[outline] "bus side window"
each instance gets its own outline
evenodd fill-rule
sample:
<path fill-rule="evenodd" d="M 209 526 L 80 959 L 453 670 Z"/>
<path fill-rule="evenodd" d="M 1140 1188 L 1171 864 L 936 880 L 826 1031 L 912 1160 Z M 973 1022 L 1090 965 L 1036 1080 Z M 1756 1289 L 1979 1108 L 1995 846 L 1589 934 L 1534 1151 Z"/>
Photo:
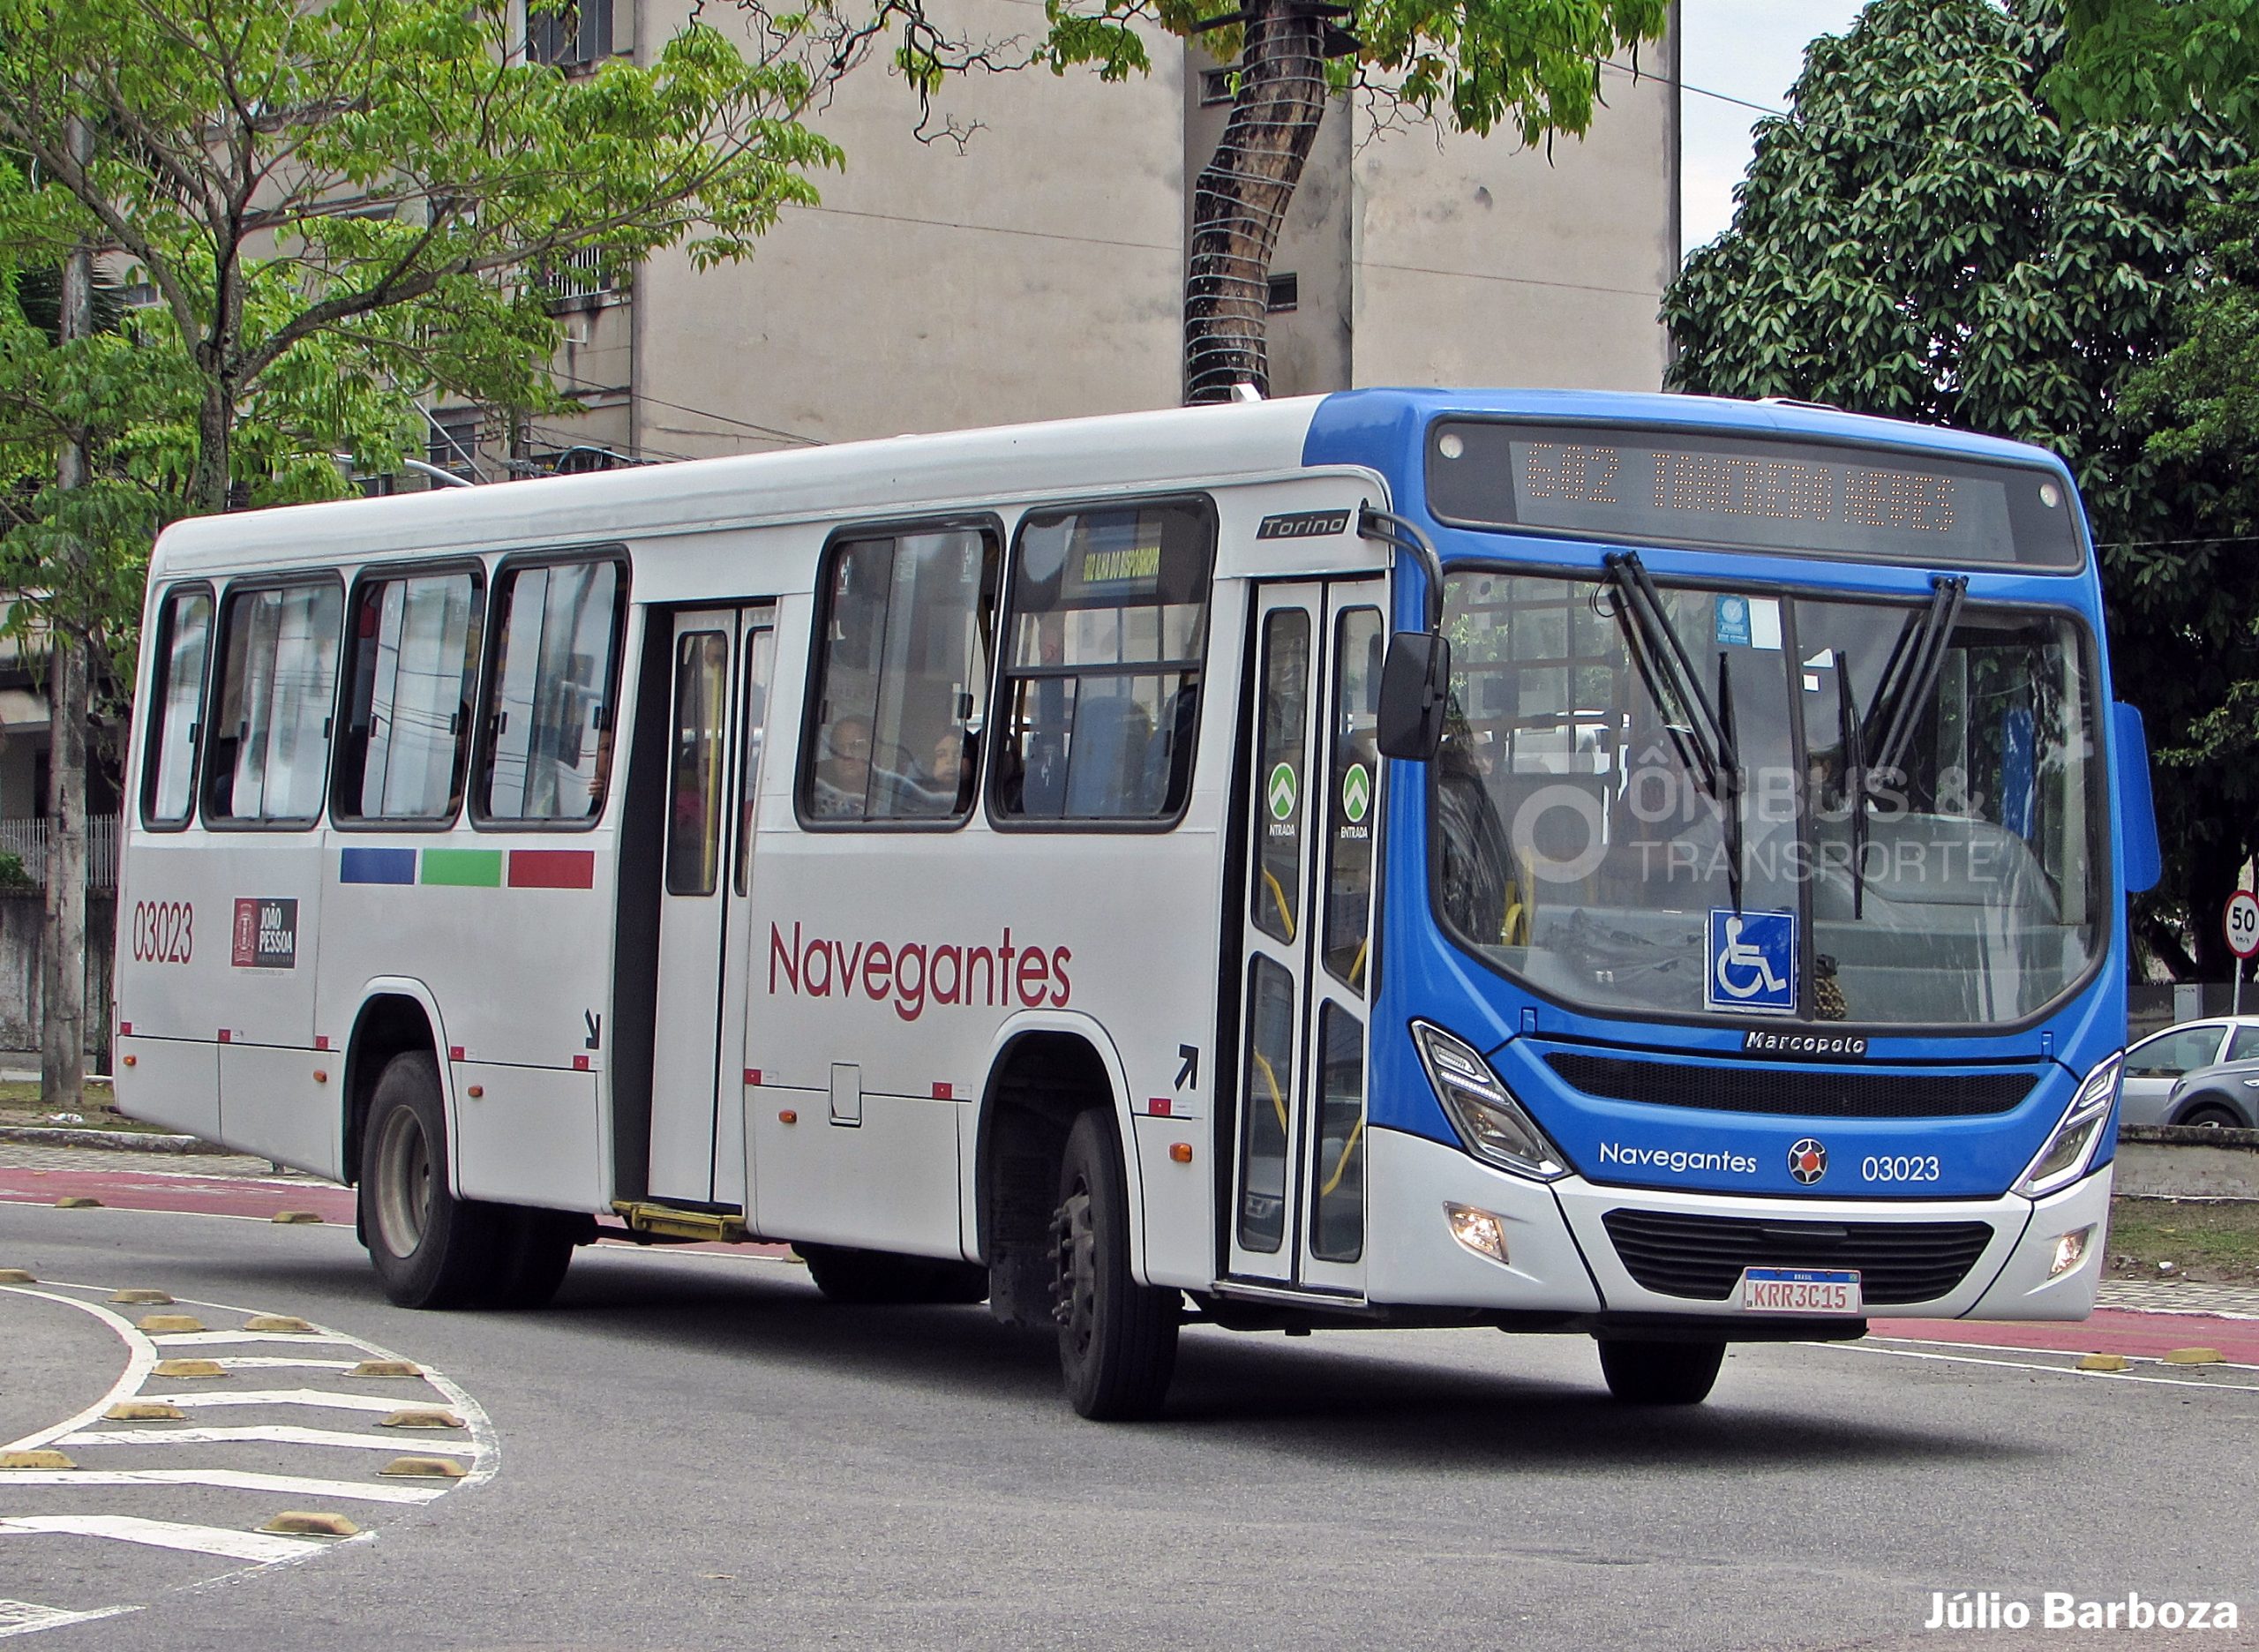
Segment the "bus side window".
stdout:
<path fill-rule="evenodd" d="M 339 586 L 326 582 L 229 590 L 223 609 L 219 675 L 205 742 L 206 762 L 204 809 L 206 824 L 260 825 L 311 824 L 319 816 L 326 787 L 342 602 Z"/>
<path fill-rule="evenodd" d="M 365 580 L 355 591 L 343 725 L 339 740 L 333 815 L 342 821 L 445 822 L 454 817 L 465 781 L 478 660 L 481 579 L 475 570 L 462 569 Z"/>
<path fill-rule="evenodd" d="M 160 612 L 155 654 L 156 680 L 162 685 L 146 752 L 142 793 L 142 818 L 146 826 L 185 826 L 193 812 L 195 764 L 201 733 L 200 718 L 213 620 L 213 598 L 208 588 L 196 587 L 169 592 Z"/>
<path fill-rule="evenodd" d="M 1008 655 L 1001 697 L 1004 710 L 992 795 L 996 815 L 1006 821 L 1136 823 L 1173 821 L 1189 797 L 1214 544 L 1213 522 L 1205 501 L 1182 500 L 1081 511 L 1032 513 L 1022 522 L 1011 579 Z"/>
<path fill-rule="evenodd" d="M 477 812 L 483 820 L 509 822 L 591 822 L 603 810 L 612 749 L 613 688 L 625 595 L 621 563 L 604 559 L 506 567 L 496 581 L 493 619 L 498 642 L 484 704 L 484 756 Z"/>
<path fill-rule="evenodd" d="M 978 734 L 984 720 L 998 552 L 996 538 L 979 529 L 951 529 L 842 541 L 827 558 L 817 645 L 819 664 L 797 793 L 803 821 L 829 825 L 917 822 L 948 824 L 965 817 L 973 794 Z"/>

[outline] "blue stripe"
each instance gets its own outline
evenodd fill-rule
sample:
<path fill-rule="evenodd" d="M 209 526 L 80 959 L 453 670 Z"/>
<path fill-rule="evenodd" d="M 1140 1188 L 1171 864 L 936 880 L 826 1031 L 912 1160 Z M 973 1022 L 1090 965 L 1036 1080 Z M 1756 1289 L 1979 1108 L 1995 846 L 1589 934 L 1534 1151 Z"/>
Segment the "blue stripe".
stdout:
<path fill-rule="evenodd" d="M 341 882 L 347 883 L 381 884 L 412 884 L 416 882 L 417 852 L 413 849 L 349 847 L 341 850 Z"/>

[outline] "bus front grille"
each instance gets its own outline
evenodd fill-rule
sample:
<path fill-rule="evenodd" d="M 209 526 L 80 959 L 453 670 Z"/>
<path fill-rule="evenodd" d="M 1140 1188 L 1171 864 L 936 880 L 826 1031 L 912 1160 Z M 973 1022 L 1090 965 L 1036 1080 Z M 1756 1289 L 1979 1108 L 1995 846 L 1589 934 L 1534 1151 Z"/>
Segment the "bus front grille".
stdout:
<path fill-rule="evenodd" d="M 1984 1115 L 2010 1112 L 2030 1094 L 2039 1076 L 2029 1070 L 1949 1074 L 1860 1071 L 1648 1060 L 1556 1051 L 1544 1060 L 1564 1081 L 1585 1094 L 1604 1099 L 1714 1110 L 1824 1118 L 1907 1118 Z"/>
<path fill-rule="evenodd" d="M 1747 1266 L 1858 1270 L 1865 1300 L 1870 1307 L 1918 1303 L 1942 1297 L 1958 1286 L 1989 1243 L 1994 1229 L 1985 1220 L 1921 1222 L 1835 1222 L 1710 1216 L 1617 1208 L 1605 1213 L 1602 1220 L 1626 1270 L 1640 1287 L 1659 1295 L 1715 1303 L 1731 1296 Z"/>

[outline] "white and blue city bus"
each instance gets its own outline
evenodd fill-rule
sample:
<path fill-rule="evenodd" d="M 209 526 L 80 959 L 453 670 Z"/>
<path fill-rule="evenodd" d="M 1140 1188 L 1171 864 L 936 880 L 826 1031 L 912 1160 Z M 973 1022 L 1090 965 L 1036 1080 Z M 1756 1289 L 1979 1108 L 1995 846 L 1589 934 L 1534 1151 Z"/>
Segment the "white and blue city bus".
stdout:
<path fill-rule="evenodd" d="M 116 1013 L 120 1101 L 129 1112 L 359 1185 L 362 1237 L 394 1300 L 432 1308 L 546 1303 L 598 1218 L 638 1238 L 790 1241 L 827 1295 L 858 1302 L 980 1301 L 1007 1322 L 1055 1326 L 1069 1398 L 1090 1416 L 1147 1415 L 1163 1403 L 1183 1322 L 1250 1330 L 1460 1325 L 1592 1334 L 1612 1392 L 1645 1403 L 1703 1399 L 1730 1340 L 1857 1337 L 1868 1316 L 2078 1319 L 2091 1309 L 2106 1215 L 2127 956 L 2122 897 L 2156 870 L 2139 722 L 2111 701 L 2095 556 L 2065 467 L 2031 447 L 1803 406 L 1563 393 L 1377 391 L 932 436 L 200 520 L 169 529 L 154 553 L 133 749 Z"/>

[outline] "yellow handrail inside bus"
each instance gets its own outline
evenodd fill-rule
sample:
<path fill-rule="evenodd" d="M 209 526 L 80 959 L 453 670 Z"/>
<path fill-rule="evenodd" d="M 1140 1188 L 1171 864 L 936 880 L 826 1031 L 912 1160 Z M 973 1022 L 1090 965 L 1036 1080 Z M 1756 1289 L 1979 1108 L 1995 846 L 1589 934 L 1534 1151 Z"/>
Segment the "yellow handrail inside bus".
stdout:
<path fill-rule="evenodd" d="M 1342 1150 L 1332 1176 L 1319 1188 L 1320 1198 L 1331 1197 L 1338 1188 L 1361 1138 L 1364 1120 L 1361 1115 Z"/>
<path fill-rule="evenodd" d="M 1294 916 L 1287 904 L 1282 885 L 1267 867 L 1263 869 L 1263 876 L 1273 897 L 1285 933 L 1284 939 L 1291 943 L 1295 938 L 1295 927 Z"/>
<path fill-rule="evenodd" d="M 1259 1051 L 1250 1052 L 1254 1061 L 1262 1072 L 1271 1093 L 1279 1124 L 1283 1133 L 1287 1130 L 1287 1117 L 1280 1089 L 1271 1064 Z"/>

